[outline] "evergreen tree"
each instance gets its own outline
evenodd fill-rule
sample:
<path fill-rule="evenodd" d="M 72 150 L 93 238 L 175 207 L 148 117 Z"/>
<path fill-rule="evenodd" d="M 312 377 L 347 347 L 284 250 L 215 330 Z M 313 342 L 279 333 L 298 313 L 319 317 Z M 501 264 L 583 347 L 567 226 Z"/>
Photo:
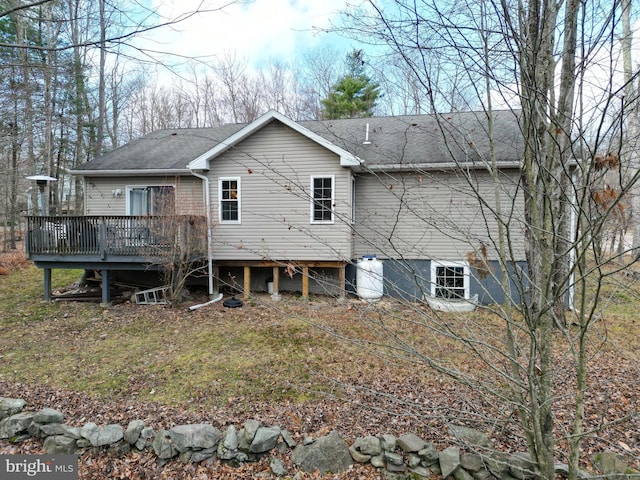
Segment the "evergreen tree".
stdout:
<path fill-rule="evenodd" d="M 361 50 L 353 50 L 347 57 L 347 73 L 333 86 L 326 99 L 321 101 L 324 108 L 323 114 L 325 118 L 330 119 L 348 118 L 369 117 L 373 115 L 373 110 L 380 95 L 380 85 L 367 75 Z"/>

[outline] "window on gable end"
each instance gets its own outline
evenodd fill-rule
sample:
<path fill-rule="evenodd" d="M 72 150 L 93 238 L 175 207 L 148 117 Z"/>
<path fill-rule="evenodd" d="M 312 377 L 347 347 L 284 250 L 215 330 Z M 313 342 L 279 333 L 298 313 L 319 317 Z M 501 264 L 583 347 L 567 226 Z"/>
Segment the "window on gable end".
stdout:
<path fill-rule="evenodd" d="M 219 178 L 219 221 L 222 223 L 240 223 L 241 218 L 240 215 L 241 210 L 240 189 L 241 183 L 240 178 L 235 177 L 231 178 Z"/>
<path fill-rule="evenodd" d="M 311 209 L 311 223 L 334 223 L 334 212 L 333 208 L 334 202 L 334 176 L 311 176 L 311 183 L 312 196 Z"/>

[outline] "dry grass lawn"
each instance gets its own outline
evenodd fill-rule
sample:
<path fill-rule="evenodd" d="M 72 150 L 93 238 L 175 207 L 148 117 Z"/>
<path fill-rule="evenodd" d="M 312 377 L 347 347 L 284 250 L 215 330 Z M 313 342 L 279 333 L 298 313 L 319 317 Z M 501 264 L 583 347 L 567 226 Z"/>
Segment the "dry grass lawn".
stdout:
<path fill-rule="evenodd" d="M 9 270 L 0 277 L 0 396 L 21 395 L 34 404 L 61 401 L 59 397 L 76 398 L 72 413 L 78 420 L 102 408 L 105 420 L 122 421 L 134 414 L 156 416 L 156 423 L 168 422 L 167 411 L 191 419 L 215 417 L 221 424 L 250 417 L 276 421 L 300 435 L 336 428 L 348 435 L 415 432 L 435 442 L 445 442 L 446 422 L 464 422 L 490 432 L 499 445 L 512 450 L 523 448 L 511 407 L 502 400 L 483 396 L 479 389 L 462 387 L 428 366 L 428 358 L 480 380 L 497 392 L 508 392 L 501 375 L 503 325 L 498 318 L 482 311 L 462 317 L 448 316 L 445 323 L 431 321 L 426 307 L 385 299 L 374 306 L 352 298 L 340 302 L 325 296 L 305 300 L 289 294 L 276 303 L 268 295 L 258 295 L 236 309 L 226 309 L 221 302 L 191 312 L 184 308 L 138 305 L 127 302 L 104 308 L 89 302 L 42 302 L 42 271 L 2 254 L 0 267 Z M 640 458 L 640 419 L 626 417 L 640 408 L 640 323 L 637 316 L 639 286 L 631 280 L 620 277 L 625 288 L 612 288 L 600 320 L 594 326 L 587 427 L 596 429 L 585 442 L 585 463 L 592 452 L 609 448 L 634 459 Z M 572 378 L 571 360 L 565 349 L 559 349 L 556 381 L 558 392 L 556 423 L 561 427 L 571 422 Z M 472 334 L 478 338 L 497 372 L 452 336 L 452 332 Z M 53 271 L 54 288 L 79 280 L 80 271 Z M 619 422 L 609 429 L 600 430 L 601 424 Z"/>

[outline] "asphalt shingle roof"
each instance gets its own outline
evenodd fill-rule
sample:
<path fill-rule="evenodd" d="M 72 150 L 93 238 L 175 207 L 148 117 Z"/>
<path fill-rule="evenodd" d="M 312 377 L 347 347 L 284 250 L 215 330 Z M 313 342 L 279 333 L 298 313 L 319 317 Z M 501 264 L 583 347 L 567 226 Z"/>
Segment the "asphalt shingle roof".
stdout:
<path fill-rule="evenodd" d="M 441 115 L 422 115 L 296 122 L 300 125 L 360 158 L 369 166 L 452 164 L 452 157 L 458 162 L 476 162 L 489 158 L 489 136 L 485 112 L 464 112 Z M 230 124 L 217 127 L 207 128 L 160 130 L 146 135 L 78 167 L 82 171 L 171 170 L 186 169 L 189 162 L 211 149 L 247 125 L 245 124 Z M 494 111 L 494 144 L 496 159 L 499 163 L 516 163 L 522 158 L 523 138 L 519 128 L 517 111 Z"/>

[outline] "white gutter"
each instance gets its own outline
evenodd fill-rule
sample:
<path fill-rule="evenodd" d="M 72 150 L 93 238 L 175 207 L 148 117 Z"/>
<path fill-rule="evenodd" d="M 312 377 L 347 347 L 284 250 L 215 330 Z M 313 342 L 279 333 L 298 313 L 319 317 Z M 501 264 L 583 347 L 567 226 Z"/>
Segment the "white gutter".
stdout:
<path fill-rule="evenodd" d="M 373 172 L 396 171 L 409 171 L 444 170 L 450 170 L 458 168 L 477 170 L 482 170 L 487 168 L 487 164 L 482 162 L 463 162 L 459 163 L 449 162 L 441 162 L 439 163 L 422 163 L 400 164 L 387 164 L 369 165 L 363 164 L 366 169 Z M 509 162 L 502 162 L 498 164 L 499 169 L 512 168 L 518 168 L 521 166 L 521 162 L 517 161 L 511 161 Z"/>
<path fill-rule="evenodd" d="M 209 178 L 205 175 L 199 173 L 192 170 L 189 172 L 194 176 L 204 181 L 205 197 L 206 217 L 207 229 L 207 245 L 208 267 L 209 298 L 213 298 L 214 292 L 213 263 L 212 254 L 213 250 L 212 246 L 211 211 L 210 186 Z"/>
<path fill-rule="evenodd" d="M 106 177 L 117 176 L 165 176 L 163 177 L 178 175 L 187 175 L 193 172 L 189 169 L 132 169 L 126 170 L 69 170 L 68 174 L 83 176 L 102 176 Z"/>

